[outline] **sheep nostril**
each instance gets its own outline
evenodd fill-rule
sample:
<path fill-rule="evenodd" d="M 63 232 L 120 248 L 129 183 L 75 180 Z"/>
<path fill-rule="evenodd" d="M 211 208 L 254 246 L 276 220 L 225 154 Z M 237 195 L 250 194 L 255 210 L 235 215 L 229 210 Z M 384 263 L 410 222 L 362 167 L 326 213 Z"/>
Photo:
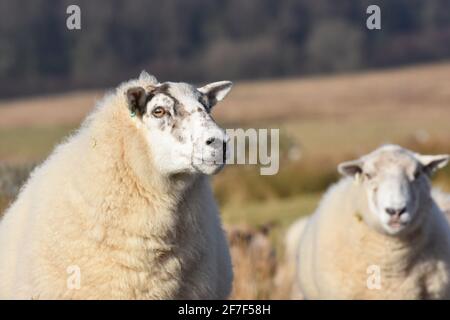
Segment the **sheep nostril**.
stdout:
<path fill-rule="evenodd" d="M 405 213 L 407 208 L 405 207 L 398 209 L 390 208 L 386 208 L 385 210 L 390 216 L 394 216 L 395 215 L 399 216 L 404 213 Z"/>
<path fill-rule="evenodd" d="M 390 208 L 386 208 L 385 210 L 388 214 L 392 216 L 395 215 L 396 211 L 395 209 Z"/>
<path fill-rule="evenodd" d="M 216 139 L 217 138 L 211 137 L 210 138 L 206 140 L 206 145 L 210 145 L 214 143 Z"/>

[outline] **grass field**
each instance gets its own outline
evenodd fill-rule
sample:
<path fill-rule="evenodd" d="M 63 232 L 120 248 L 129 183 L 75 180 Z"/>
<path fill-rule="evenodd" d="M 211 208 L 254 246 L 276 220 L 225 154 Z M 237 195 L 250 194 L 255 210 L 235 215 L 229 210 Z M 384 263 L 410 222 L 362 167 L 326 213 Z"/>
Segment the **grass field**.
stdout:
<path fill-rule="evenodd" d="M 214 113 L 218 121 L 227 127 L 280 127 L 283 132 L 293 135 L 304 148 L 305 156 L 356 153 L 367 151 L 380 143 L 388 141 L 403 142 L 425 132 L 426 139 L 448 141 L 450 137 L 448 126 L 450 115 L 450 89 L 450 63 L 434 65 L 340 76 L 237 83 L 229 97 L 217 107 Z M 102 91 L 87 91 L 52 96 L 22 99 L 0 102 L 0 160 L 33 157 L 37 158 L 45 156 L 52 148 L 52 144 L 71 129 L 77 126 L 85 115 L 93 108 L 95 101 L 102 96 Z M 25 146 L 33 146 L 30 153 L 19 154 Z M 35 148 L 30 138 L 35 136 L 39 143 Z M 43 138 L 37 138 L 40 134 Z"/>
<path fill-rule="evenodd" d="M 298 217 L 312 212 L 326 187 L 338 178 L 335 168 L 340 161 L 348 160 L 368 152 L 383 143 L 398 143 L 421 152 L 450 153 L 450 63 L 337 76 L 236 83 L 229 97 L 213 111 L 219 123 L 228 128 L 270 127 L 280 129 L 282 150 L 283 155 L 289 152 L 290 144 L 300 149 L 301 158 L 293 160 L 283 156 L 279 175 L 262 177 L 255 167 L 236 166 L 228 168 L 213 179 L 215 192 L 221 206 L 224 220 L 227 225 L 246 225 L 254 227 L 268 223 L 275 223 L 270 237 L 276 249 L 280 249 L 280 240 L 286 227 Z M 21 166 L 41 161 L 49 154 L 54 146 L 76 128 L 102 94 L 100 90 L 0 102 L 0 165 Z M 450 168 L 436 176 L 435 183 L 450 192 Z M 0 208 L 5 207 L 10 200 L 0 188 Z"/>

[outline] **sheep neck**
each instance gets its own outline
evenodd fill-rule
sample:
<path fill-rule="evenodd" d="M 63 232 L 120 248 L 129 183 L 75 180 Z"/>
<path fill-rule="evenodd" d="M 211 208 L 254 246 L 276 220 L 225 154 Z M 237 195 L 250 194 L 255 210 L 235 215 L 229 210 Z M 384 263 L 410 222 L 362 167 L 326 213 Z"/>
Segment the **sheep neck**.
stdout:
<path fill-rule="evenodd" d="M 373 261 L 377 261 L 385 272 L 393 276 L 407 272 L 417 259 L 425 247 L 429 244 L 428 242 L 432 219 L 429 213 L 432 205 L 431 200 L 423 203 L 419 209 L 422 213 L 426 212 L 428 214 L 419 214 L 420 221 L 416 221 L 411 230 L 407 234 L 400 236 L 391 236 L 383 233 L 373 227 L 368 225 L 364 217 L 371 216 L 367 203 L 367 198 L 364 191 L 360 190 L 360 200 L 357 205 L 357 211 L 353 213 L 352 218 L 355 231 L 353 241 L 360 241 L 366 245 L 363 249 L 364 254 L 372 254 Z M 363 219 L 358 218 L 359 214 Z"/>
<path fill-rule="evenodd" d="M 198 218 L 190 211 L 185 209 L 186 204 L 182 199 L 190 198 L 197 185 L 208 183 L 204 177 L 192 175 L 179 175 L 175 177 L 170 177 L 160 174 L 152 162 L 145 139 L 138 129 L 127 119 L 129 115 L 124 111 L 111 106 L 109 112 L 99 109 L 100 116 L 94 117 L 89 123 L 89 143 L 91 152 L 90 157 L 93 164 L 100 163 L 102 168 L 95 172 L 96 180 L 102 180 L 101 202 L 99 211 L 103 214 L 97 216 L 97 220 L 102 224 L 128 237 L 151 238 L 157 243 L 161 243 L 161 249 L 170 250 L 171 246 L 178 242 L 180 226 L 195 226 L 198 222 Z M 101 141 L 93 147 L 92 141 Z M 109 124 L 116 123 L 115 127 Z M 117 236 L 116 232 L 111 233 Z"/>

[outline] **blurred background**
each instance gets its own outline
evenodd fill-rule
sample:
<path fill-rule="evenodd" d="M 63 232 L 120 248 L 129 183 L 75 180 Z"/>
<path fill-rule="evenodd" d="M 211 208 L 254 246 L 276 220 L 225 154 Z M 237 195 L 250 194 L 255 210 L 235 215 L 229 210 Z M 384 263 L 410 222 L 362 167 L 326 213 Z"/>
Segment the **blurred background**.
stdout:
<path fill-rule="evenodd" d="M 287 226 L 298 217 L 312 212 L 325 189 L 337 179 L 336 166 L 340 161 L 352 159 L 370 151 L 383 143 L 397 143 L 420 152 L 450 153 L 450 1 L 446 0 L 244 0 L 84 1 L 0 0 L 0 212 L 4 211 L 33 167 L 47 157 L 55 145 L 79 126 L 80 122 L 106 90 L 136 76 L 144 69 L 153 74 L 161 81 L 187 81 L 200 84 L 225 79 L 235 81 L 235 86 L 227 98 L 213 113 L 224 128 L 279 128 L 281 151 L 280 172 L 273 176 L 260 176 L 258 166 L 230 166 L 213 178 L 214 188 L 230 237 L 236 271 L 234 298 L 284 298 L 287 293 L 277 285 L 275 274 L 282 260 L 282 236 Z M 367 7 L 373 3 L 381 8 L 381 30 L 366 29 Z M 81 8 L 81 30 L 68 30 L 66 9 L 73 3 Z M 436 175 L 434 184 L 450 192 L 450 168 Z"/>

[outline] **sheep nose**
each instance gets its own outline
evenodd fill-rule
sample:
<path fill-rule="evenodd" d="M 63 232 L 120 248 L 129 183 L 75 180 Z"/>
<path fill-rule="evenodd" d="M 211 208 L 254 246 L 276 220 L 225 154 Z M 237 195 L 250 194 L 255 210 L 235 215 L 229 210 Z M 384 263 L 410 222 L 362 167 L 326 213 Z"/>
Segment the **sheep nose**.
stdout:
<path fill-rule="evenodd" d="M 227 142 L 223 139 L 219 137 L 213 136 L 211 137 L 209 137 L 205 142 L 207 146 L 219 148 L 217 147 L 223 147 L 225 148 Z"/>
<path fill-rule="evenodd" d="M 396 208 L 386 208 L 385 211 L 391 216 L 399 216 L 406 212 L 406 207 L 401 207 L 403 208 L 394 209 Z"/>
<path fill-rule="evenodd" d="M 225 163 L 227 158 L 227 143 L 229 139 L 228 137 L 223 138 L 215 136 L 212 136 L 207 139 L 205 143 L 206 143 L 207 146 L 214 148 L 217 150 L 219 150 L 221 148 L 222 153 L 221 157 L 224 164 Z"/>
<path fill-rule="evenodd" d="M 217 144 L 216 141 L 219 139 L 215 137 L 209 137 L 206 141 L 206 145 L 211 146 L 213 146 Z"/>

